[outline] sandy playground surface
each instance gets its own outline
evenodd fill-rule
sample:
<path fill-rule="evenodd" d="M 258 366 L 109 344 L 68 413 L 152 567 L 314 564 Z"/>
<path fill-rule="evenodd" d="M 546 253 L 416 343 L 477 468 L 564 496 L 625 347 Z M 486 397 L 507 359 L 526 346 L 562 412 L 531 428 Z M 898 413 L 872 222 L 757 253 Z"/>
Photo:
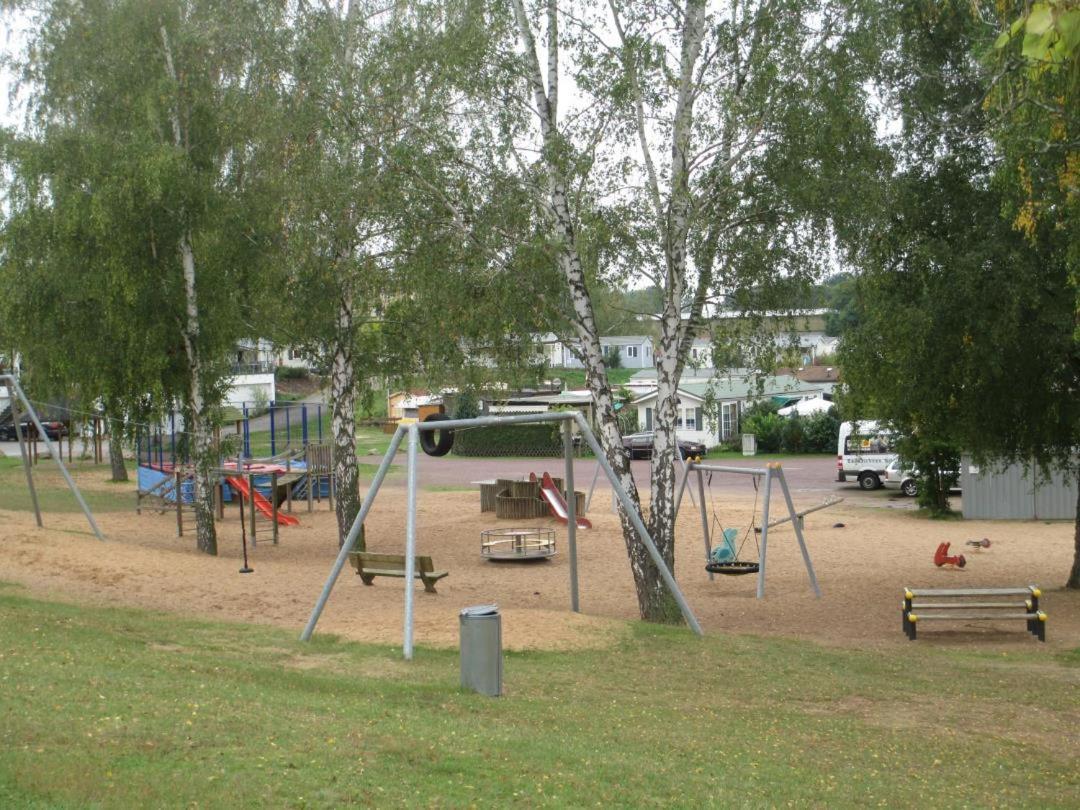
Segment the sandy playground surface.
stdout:
<path fill-rule="evenodd" d="M 687 507 L 679 515 L 676 578 L 706 632 L 797 637 L 843 646 L 891 646 L 909 644 L 900 629 L 901 587 L 1005 587 L 1038 583 L 1044 590 L 1043 606 L 1049 615 L 1047 649 L 1080 647 L 1080 593 L 1061 590 L 1072 558 L 1072 523 L 951 521 L 922 521 L 907 511 L 869 506 L 852 499 L 806 517 L 805 534 L 824 597 L 814 599 L 790 524 L 771 530 L 765 600 L 754 599 L 756 576 L 708 578 L 701 561 L 704 554 L 699 514 Z M 109 542 L 95 540 L 80 513 L 45 514 L 46 529 L 35 528 L 32 514 L 0 511 L 0 581 L 19 583 L 36 595 L 81 603 L 140 607 L 214 619 L 273 624 L 301 632 L 337 553 L 333 515 L 324 504 L 311 514 L 298 504 L 299 527 L 281 528 L 279 546 L 271 544 L 269 524 L 260 524 L 258 542 L 250 554 L 255 573 L 241 577 L 240 527 L 235 506 L 219 527 L 219 557 L 197 553 L 193 532 L 177 538 L 175 516 L 116 512 L 95 515 Z M 418 503 L 418 551 L 433 557 L 436 568 L 450 571 L 431 596 L 416 582 L 416 644 L 453 648 L 458 640 L 458 610 L 467 605 L 496 601 L 502 609 L 505 647 L 561 649 L 607 646 L 628 631 L 624 620 L 637 618 L 633 583 L 616 517 L 610 510 L 610 494 L 598 493 L 589 516 L 595 528 L 578 532 L 581 615 L 569 612 L 569 559 L 565 552 L 565 528 L 553 520 L 503 521 L 479 510 L 479 492 L 422 490 Z M 369 588 L 346 566 L 317 629 L 355 640 L 401 645 L 404 580 L 380 578 Z M 525 524 L 555 528 L 559 554 L 549 561 L 523 564 L 489 562 L 480 557 L 481 529 Z M 939 623 L 920 634 L 918 644 L 1012 649 L 1036 644 L 1019 621 L 1000 623 Z M 396 486 L 381 491 L 366 525 L 369 552 L 403 553 L 406 493 Z M 754 501 L 728 498 L 721 513 L 724 524 L 745 530 Z M 931 563 L 935 547 L 946 540 L 969 559 L 966 569 L 937 568 Z M 105 488 L 104 473 L 82 473 L 78 481 L 84 489 Z M 989 550 L 967 548 L 965 540 L 986 537 L 993 542 Z M 795 495 L 797 509 L 815 505 Z M 751 538 L 742 557 L 755 557 Z"/>

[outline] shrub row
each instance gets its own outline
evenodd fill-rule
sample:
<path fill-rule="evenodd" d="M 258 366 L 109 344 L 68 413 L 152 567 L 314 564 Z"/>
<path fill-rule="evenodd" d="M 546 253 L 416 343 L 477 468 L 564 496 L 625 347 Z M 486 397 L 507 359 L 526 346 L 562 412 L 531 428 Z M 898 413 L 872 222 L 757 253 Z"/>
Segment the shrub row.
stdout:
<path fill-rule="evenodd" d="M 834 453 L 837 446 L 840 422 L 835 407 L 832 411 L 805 416 L 781 417 L 772 408 L 758 406 L 749 410 L 742 422 L 742 432 L 755 434 L 758 452 L 775 453 Z"/>
<path fill-rule="evenodd" d="M 562 443 L 557 424 L 525 424 L 521 425 L 506 425 L 456 431 L 453 451 L 454 455 L 475 457 L 524 456 L 558 456 L 562 454 Z"/>

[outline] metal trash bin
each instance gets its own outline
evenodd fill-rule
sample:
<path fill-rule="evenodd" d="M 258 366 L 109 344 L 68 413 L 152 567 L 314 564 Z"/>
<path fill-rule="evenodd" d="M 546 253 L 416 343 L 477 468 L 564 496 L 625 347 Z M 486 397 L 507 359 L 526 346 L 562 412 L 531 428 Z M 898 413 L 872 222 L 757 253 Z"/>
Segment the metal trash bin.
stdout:
<path fill-rule="evenodd" d="M 462 687 L 490 696 L 501 696 L 502 673 L 501 620 L 497 605 L 489 604 L 463 608 L 460 613 L 460 662 Z"/>

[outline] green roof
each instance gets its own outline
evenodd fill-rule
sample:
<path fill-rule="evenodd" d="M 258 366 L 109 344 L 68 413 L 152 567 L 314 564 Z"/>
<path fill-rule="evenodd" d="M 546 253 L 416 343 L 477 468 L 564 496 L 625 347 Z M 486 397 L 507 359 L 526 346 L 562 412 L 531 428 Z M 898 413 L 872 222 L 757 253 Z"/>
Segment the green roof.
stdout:
<path fill-rule="evenodd" d="M 709 383 L 687 383 L 679 386 L 679 390 L 696 398 L 704 400 L 711 390 L 715 399 L 719 401 L 754 399 L 780 396 L 786 399 L 796 399 L 808 393 L 820 392 L 823 387 L 819 384 L 805 383 L 792 376 L 784 375 L 777 375 L 763 378 L 760 393 L 756 381 L 738 378 L 715 380 Z M 655 396 L 656 392 L 652 391 L 638 398 L 638 402 Z"/>

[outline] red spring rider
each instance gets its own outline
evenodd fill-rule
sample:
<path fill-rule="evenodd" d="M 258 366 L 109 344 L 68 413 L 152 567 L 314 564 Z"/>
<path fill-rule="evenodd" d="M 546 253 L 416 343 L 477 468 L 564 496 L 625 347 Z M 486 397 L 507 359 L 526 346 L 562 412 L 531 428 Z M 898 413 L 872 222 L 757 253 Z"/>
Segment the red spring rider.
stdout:
<path fill-rule="evenodd" d="M 949 556 L 950 543 L 945 542 L 939 545 L 934 555 L 934 564 L 939 567 L 950 565 L 962 568 L 966 565 L 966 559 L 962 554 Z"/>

